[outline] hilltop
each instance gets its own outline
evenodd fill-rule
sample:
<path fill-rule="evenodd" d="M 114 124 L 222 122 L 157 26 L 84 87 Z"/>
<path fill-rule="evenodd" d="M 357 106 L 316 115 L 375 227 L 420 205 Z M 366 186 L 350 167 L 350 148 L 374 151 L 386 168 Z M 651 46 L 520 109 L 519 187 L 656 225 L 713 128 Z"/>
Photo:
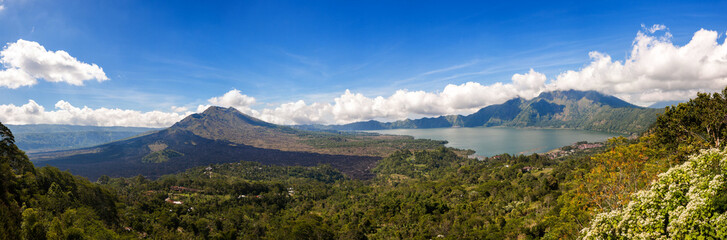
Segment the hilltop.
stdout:
<path fill-rule="evenodd" d="M 340 125 L 313 125 L 295 126 L 301 129 L 358 130 L 373 130 L 407 128 L 435 128 L 458 127 L 483 127 L 498 126 L 521 127 L 564 128 L 591 130 L 627 134 L 635 134 L 645 131 L 657 119 L 657 114 L 662 113 L 664 109 L 643 108 L 629 103 L 613 96 L 602 94 L 596 91 L 585 91 L 569 90 L 563 91 L 542 92 L 539 96 L 529 100 L 517 97 L 500 104 L 487 106 L 469 115 L 449 115 L 431 118 L 409 119 L 392 122 L 381 122 L 373 120 Z"/>

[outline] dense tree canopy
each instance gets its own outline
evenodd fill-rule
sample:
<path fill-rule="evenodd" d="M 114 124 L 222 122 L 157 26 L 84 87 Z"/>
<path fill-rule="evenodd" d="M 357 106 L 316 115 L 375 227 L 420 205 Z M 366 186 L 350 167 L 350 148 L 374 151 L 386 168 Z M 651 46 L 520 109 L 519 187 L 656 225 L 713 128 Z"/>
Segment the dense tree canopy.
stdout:
<path fill-rule="evenodd" d="M 25 154 L 15 146 L 13 135 L 5 126 L 0 123 L 0 189 L 0 239 L 114 239 L 119 237 L 115 230 L 118 225 L 119 220 L 116 196 L 106 189 L 88 181 L 51 167 L 36 169 Z"/>

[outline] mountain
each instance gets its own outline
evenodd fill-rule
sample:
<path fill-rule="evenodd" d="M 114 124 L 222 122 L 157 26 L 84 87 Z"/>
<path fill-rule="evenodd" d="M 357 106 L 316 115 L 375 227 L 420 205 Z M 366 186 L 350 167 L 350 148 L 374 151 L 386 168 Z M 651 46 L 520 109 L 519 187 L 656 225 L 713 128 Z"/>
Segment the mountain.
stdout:
<path fill-rule="evenodd" d="M 139 135 L 147 132 L 159 130 L 154 128 L 132 127 L 111 127 L 89 126 L 66 125 L 46 124 L 35 124 L 31 125 L 6 125 L 15 135 L 15 140 L 18 147 L 26 152 L 36 152 L 62 150 L 94 146 Z"/>
<path fill-rule="evenodd" d="M 302 143 L 299 136 L 303 131 L 284 126 L 272 124 L 244 114 L 233 108 L 224 108 L 214 106 L 199 114 L 193 114 L 185 118 L 171 127 L 173 129 L 184 129 L 189 131 L 196 135 L 206 138 L 216 140 L 222 140 L 263 148 L 268 148 L 284 150 L 315 151 L 312 146 Z"/>
<path fill-rule="evenodd" d="M 647 107 L 652 108 L 657 108 L 661 109 L 666 107 L 669 106 L 675 106 L 681 103 L 686 101 L 660 101 L 662 102 L 657 102 Z"/>
<path fill-rule="evenodd" d="M 664 109 L 657 109 L 643 108 L 629 103 L 613 96 L 605 95 L 595 91 L 585 91 L 570 90 L 566 91 L 559 91 L 545 92 L 534 98 L 529 100 L 517 97 L 500 104 L 487 106 L 469 115 L 450 115 L 431 118 L 409 119 L 392 122 L 366 121 L 340 125 L 331 125 L 327 126 L 317 125 L 295 126 L 301 129 L 354 130 L 374 130 L 404 128 L 426 128 L 499 126 L 520 127 L 565 128 L 591 130 L 627 134 L 634 134 L 644 131 L 656 120 L 657 114 L 661 113 Z"/>
<path fill-rule="evenodd" d="M 254 161 L 266 164 L 315 166 L 321 164 L 329 164 L 351 177 L 364 178 L 370 175 L 369 170 L 378 159 L 399 149 L 427 149 L 442 146 L 447 142 L 417 139 L 407 136 L 397 136 L 360 133 L 321 132 L 300 130 L 285 126 L 272 124 L 246 115 L 233 108 L 210 107 L 202 113 L 192 114 L 169 128 L 145 135 L 88 148 L 30 154 L 30 158 L 38 165 L 50 165 L 92 179 L 105 175 L 113 177 L 128 177 L 140 174 L 149 177 L 156 177 L 166 174 L 179 172 L 192 167 L 212 164 L 245 161 Z"/>

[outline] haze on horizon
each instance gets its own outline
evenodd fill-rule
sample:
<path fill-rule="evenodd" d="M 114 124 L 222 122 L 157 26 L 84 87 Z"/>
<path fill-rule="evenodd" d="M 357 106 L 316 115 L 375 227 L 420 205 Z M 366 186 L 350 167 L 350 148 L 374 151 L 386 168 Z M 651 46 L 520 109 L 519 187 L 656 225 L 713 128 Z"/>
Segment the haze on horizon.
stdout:
<path fill-rule="evenodd" d="M 343 123 L 366 120 L 393 120 L 454 114 L 469 114 L 480 108 L 516 97 L 531 98 L 546 90 L 596 90 L 642 106 L 664 101 L 684 101 L 701 92 L 719 91 L 727 85 L 727 54 L 725 17 L 720 10 L 727 7 L 723 2 L 682 2 L 538 3 L 467 3 L 447 4 L 375 3 L 369 4 L 332 2 L 313 4 L 272 1 L 245 3 L 230 2 L 212 7 L 200 3 L 96 2 L 57 3 L 50 1 L 0 1 L 0 64 L 0 122 L 7 124 L 35 124 L 40 123 L 109 126 L 167 127 L 187 115 L 213 105 L 231 107 L 266 121 L 282 124 Z"/>

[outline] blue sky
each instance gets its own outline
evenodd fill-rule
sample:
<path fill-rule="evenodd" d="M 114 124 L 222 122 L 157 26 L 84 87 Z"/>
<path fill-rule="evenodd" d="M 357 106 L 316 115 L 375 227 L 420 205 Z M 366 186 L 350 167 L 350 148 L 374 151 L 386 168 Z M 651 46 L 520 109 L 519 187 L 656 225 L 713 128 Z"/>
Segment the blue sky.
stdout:
<path fill-rule="evenodd" d="M 369 97 L 389 96 L 401 89 L 438 93 L 448 84 L 458 85 L 471 82 L 487 85 L 510 82 L 514 73 L 525 74 L 532 68 L 550 79 L 567 70 L 577 70 L 590 63 L 589 52 L 596 51 L 608 54 L 616 60 L 624 60 L 630 53 L 638 31 L 644 31 L 642 25 L 662 24 L 667 27 L 674 45 L 684 45 L 702 28 L 719 32 L 721 44 L 727 26 L 726 1 L 610 1 L 606 2 L 584 1 L 563 2 L 541 1 L 456 2 L 452 1 L 236 1 L 226 2 L 188 1 L 61 1 L 5 0 L 0 15 L 0 43 L 12 43 L 20 39 L 36 42 L 51 51 L 63 50 L 82 62 L 100 65 L 110 81 L 86 81 L 83 86 L 40 81 L 35 85 L 13 89 L 0 87 L 0 104 L 23 105 L 31 99 L 49 110 L 61 99 L 79 107 L 169 111 L 170 106 L 196 106 L 234 89 L 257 100 L 251 108 L 258 110 L 300 100 L 307 102 L 331 102 L 347 90 Z"/>

